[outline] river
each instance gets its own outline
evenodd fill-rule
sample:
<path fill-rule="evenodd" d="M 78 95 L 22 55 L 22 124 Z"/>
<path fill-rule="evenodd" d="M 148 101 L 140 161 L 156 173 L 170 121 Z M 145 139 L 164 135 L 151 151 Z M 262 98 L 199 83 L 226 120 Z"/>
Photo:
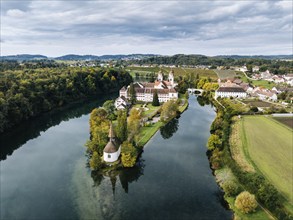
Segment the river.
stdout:
<path fill-rule="evenodd" d="M 89 136 L 89 113 L 94 106 L 100 106 L 103 100 L 86 104 L 74 106 L 61 112 L 55 112 L 35 119 L 20 126 L 10 133 L 0 136 L 1 149 L 0 176 L 1 219 L 128 219 L 232 219 L 232 213 L 224 207 L 221 192 L 212 174 L 206 154 L 206 144 L 209 133 L 209 128 L 216 114 L 210 105 L 200 106 L 195 97 L 191 96 L 189 100 L 189 106 L 179 119 L 175 119 L 158 132 L 154 136 L 146 145 L 138 163 L 135 168 L 104 174 L 92 173 L 87 166 L 84 145 Z"/>

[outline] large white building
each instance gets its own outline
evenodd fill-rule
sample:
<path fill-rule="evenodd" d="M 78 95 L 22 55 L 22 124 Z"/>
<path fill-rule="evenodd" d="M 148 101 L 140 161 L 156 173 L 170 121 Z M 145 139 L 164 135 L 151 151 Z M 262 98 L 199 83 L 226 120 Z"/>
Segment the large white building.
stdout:
<path fill-rule="evenodd" d="M 215 94 L 215 98 L 222 97 L 226 97 L 230 98 L 228 97 L 241 98 L 246 98 L 247 94 L 243 88 L 241 87 L 221 87 L 217 90 L 216 90 Z"/>
<path fill-rule="evenodd" d="M 133 84 L 134 86 L 135 91 L 136 95 L 136 100 L 146 102 L 152 102 L 153 100 L 153 95 L 155 91 L 157 91 L 159 100 L 159 102 L 166 102 L 170 100 L 171 99 L 178 99 L 178 93 L 175 89 L 176 84 L 174 80 L 174 74 L 172 70 L 171 70 L 168 76 L 168 80 L 166 81 L 163 80 L 163 75 L 161 71 L 158 74 L 157 80 L 153 83 L 141 83 L 137 82 Z M 121 97 L 123 96 L 130 100 L 130 96 L 128 91 L 129 89 L 129 85 L 128 88 L 124 87 L 120 90 L 119 95 Z"/>
<path fill-rule="evenodd" d="M 103 158 L 105 162 L 113 162 L 117 161 L 120 155 L 121 151 L 121 147 L 117 140 L 113 129 L 112 124 L 110 124 L 110 129 L 108 137 L 109 137 L 109 141 L 105 147 L 103 151 Z"/>

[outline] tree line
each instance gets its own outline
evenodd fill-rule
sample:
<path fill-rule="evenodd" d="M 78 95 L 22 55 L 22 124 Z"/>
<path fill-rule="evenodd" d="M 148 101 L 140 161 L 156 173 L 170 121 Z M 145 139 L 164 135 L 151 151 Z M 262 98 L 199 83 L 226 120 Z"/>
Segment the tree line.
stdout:
<path fill-rule="evenodd" d="M 248 65 L 248 67 L 255 66 L 260 66 L 260 71 L 264 71 L 268 69 L 271 72 L 275 74 L 283 74 L 292 72 L 293 66 L 293 62 L 288 62 L 288 61 L 272 59 L 252 58 L 243 58 L 237 59 L 239 58 L 221 57 L 209 57 L 201 55 L 190 55 L 178 54 L 171 56 L 160 56 L 139 60 L 133 60 L 128 62 L 131 64 L 137 64 L 142 65 L 146 64 L 159 65 L 173 65 L 180 66 L 185 65 L 189 66 L 204 65 L 211 66 L 211 68 L 215 68 L 218 66 L 227 66 L 225 67 L 234 66 L 239 66 Z"/>
<path fill-rule="evenodd" d="M 125 70 L 119 69 L 90 68 L 86 67 L 80 68 L 73 68 L 66 67 L 62 68 L 42 68 L 36 69 L 10 70 L 0 72 L 0 133 L 26 119 L 65 105 L 66 104 L 91 97 L 116 91 L 126 84 L 129 84 L 132 80 L 131 76 Z"/>
<path fill-rule="evenodd" d="M 247 113 L 244 108 L 239 108 L 233 105 L 226 99 L 219 99 L 224 108 L 214 101 L 210 93 L 205 93 L 205 97 L 210 100 L 217 109 L 217 115 L 210 128 L 211 135 L 207 144 L 210 163 L 212 168 L 219 171 L 222 168 L 226 168 L 230 169 L 235 177 L 230 180 L 224 181 L 220 184 L 225 193 L 228 197 L 236 197 L 235 206 L 244 213 L 252 212 L 256 207 L 254 198 L 258 200 L 262 205 L 268 209 L 279 219 L 291 219 L 290 214 L 285 210 L 283 200 L 280 194 L 274 186 L 265 178 L 257 172 L 249 172 L 243 171 L 241 167 L 235 162 L 231 156 L 229 139 L 231 132 L 232 117 L 238 115 Z M 243 194 L 239 192 L 244 191 Z M 245 191 L 249 191 L 249 194 Z M 245 204 L 242 202 L 246 201 Z"/>

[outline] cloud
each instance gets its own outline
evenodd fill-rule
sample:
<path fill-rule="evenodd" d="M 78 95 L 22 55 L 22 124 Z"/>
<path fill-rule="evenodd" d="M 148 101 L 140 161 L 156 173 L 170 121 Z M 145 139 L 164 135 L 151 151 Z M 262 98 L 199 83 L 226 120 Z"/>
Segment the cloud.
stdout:
<path fill-rule="evenodd" d="M 1 36 L 7 40 L 2 44 L 2 53 L 14 53 L 18 50 L 28 53 L 38 52 L 47 55 L 59 55 L 67 53 L 97 54 L 142 52 L 167 54 L 182 53 L 200 53 L 210 55 L 222 54 L 232 52 L 239 54 L 258 54 L 291 53 L 292 43 L 292 1 L 182 1 L 94 1 L 50 1 L 36 0 L 16 2 L 4 0 L 1 4 Z M 54 44 L 54 50 L 51 49 Z"/>

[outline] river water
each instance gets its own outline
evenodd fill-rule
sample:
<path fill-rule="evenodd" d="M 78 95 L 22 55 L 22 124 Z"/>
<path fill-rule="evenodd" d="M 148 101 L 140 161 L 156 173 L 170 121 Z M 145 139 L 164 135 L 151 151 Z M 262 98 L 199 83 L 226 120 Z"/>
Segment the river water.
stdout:
<path fill-rule="evenodd" d="M 209 128 L 216 114 L 210 105 L 200 106 L 195 97 L 191 96 L 189 100 L 189 106 L 179 119 L 175 119 L 157 133 L 145 147 L 138 164 L 135 168 L 109 173 L 92 173 L 87 166 L 87 161 L 84 144 L 89 137 L 89 113 L 94 107 L 102 104 L 102 100 L 88 104 L 74 106 L 61 112 L 56 112 L 30 121 L 20 126 L 10 133 L 0 136 L 1 152 L 1 177 L 0 181 L 1 219 L 117 219 L 213 219 L 232 219 L 232 213 L 224 207 L 221 192 L 216 183 L 208 162 L 205 146 L 209 135 Z"/>

